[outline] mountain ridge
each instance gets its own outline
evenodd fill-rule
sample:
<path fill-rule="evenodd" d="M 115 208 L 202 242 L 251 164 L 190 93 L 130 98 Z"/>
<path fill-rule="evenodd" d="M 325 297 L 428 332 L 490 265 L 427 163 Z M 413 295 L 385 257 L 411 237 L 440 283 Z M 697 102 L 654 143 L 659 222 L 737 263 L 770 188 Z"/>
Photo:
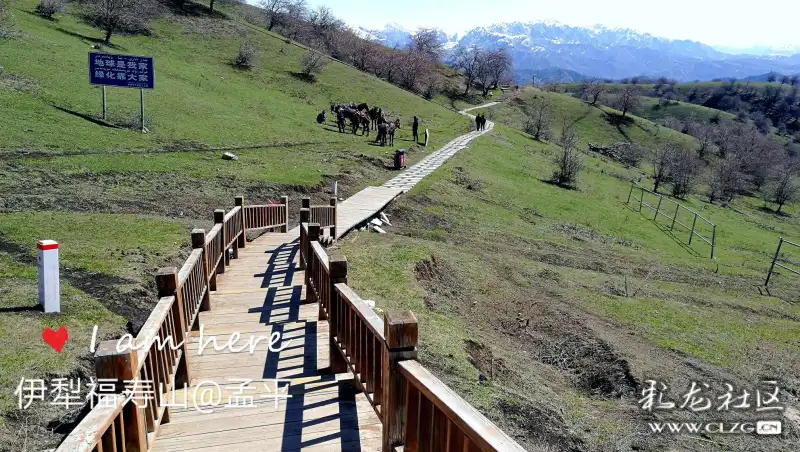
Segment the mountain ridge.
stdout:
<path fill-rule="evenodd" d="M 554 21 L 514 21 L 494 24 L 473 28 L 461 36 L 440 33 L 440 39 L 446 50 L 459 46 L 506 49 L 512 56 L 514 63 L 514 76 L 517 82 L 527 82 L 531 73 L 538 70 L 556 68 L 594 78 L 620 79 L 632 76 L 669 77 L 680 81 L 709 80 L 720 78 L 744 78 L 769 72 L 790 73 L 800 72 L 800 55 L 772 54 L 744 55 L 726 53 L 712 46 L 694 40 L 665 38 L 627 28 L 611 28 L 598 24 L 591 27 L 573 26 Z M 391 24 L 387 28 L 379 30 L 361 29 L 368 37 L 390 47 L 402 47 L 408 45 L 412 31 L 398 24 Z"/>

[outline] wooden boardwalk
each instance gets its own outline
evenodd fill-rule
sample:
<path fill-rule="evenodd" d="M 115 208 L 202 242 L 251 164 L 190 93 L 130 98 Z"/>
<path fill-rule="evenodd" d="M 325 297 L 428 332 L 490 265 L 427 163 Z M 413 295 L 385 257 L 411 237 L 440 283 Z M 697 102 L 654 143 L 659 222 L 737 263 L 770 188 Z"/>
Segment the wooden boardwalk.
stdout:
<path fill-rule="evenodd" d="M 198 354 L 200 331 L 192 332 L 188 343 L 191 383 L 187 394 L 188 408 L 171 408 L 169 423 L 163 424 L 154 445 L 154 451 L 245 451 L 260 450 L 291 451 L 375 451 L 381 448 L 381 423 L 365 396 L 355 390 L 351 374 L 325 374 L 328 365 L 328 322 L 319 320 L 318 303 L 305 301 L 304 272 L 297 269 L 298 250 L 297 235 L 290 233 L 264 235 L 239 251 L 239 259 L 218 278 L 216 291 L 211 293 L 212 310 L 199 313 L 204 342 L 214 337 L 221 347 L 235 333 L 242 335 L 237 345 L 244 345 L 260 337 L 268 337 L 275 332 L 282 334 L 282 342 L 274 344 L 273 349 L 286 348 L 278 352 L 269 351 L 269 339 L 258 343 L 251 355 L 248 349 L 235 352 L 213 350 L 213 343 Z M 184 395 L 182 389 L 174 394 L 182 405 Z M 277 385 L 282 389 L 275 392 L 275 379 L 288 380 Z M 201 412 L 194 407 L 195 401 L 206 412 Z"/>

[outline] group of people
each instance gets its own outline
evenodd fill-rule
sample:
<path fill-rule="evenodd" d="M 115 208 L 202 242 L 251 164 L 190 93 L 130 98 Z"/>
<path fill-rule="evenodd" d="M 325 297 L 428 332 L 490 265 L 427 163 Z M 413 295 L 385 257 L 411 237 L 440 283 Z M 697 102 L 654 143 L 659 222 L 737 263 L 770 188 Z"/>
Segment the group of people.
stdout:
<path fill-rule="evenodd" d="M 486 130 L 485 129 L 487 121 L 483 113 L 480 113 L 475 117 L 476 129 L 478 131 Z"/>

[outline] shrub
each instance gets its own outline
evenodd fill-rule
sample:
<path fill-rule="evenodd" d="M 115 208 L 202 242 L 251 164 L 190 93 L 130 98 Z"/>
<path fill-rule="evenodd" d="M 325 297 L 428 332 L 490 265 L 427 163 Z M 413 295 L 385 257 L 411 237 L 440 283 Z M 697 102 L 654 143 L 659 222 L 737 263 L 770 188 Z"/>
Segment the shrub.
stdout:
<path fill-rule="evenodd" d="M 238 53 L 234 59 L 233 64 L 234 67 L 247 70 L 254 68 L 258 61 L 259 57 L 258 49 L 256 47 L 253 43 L 248 41 L 241 44 Z"/>
<path fill-rule="evenodd" d="M 318 74 L 322 73 L 328 62 L 326 56 L 319 52 L 310 50 L 302 57 L 302 62 L 301 73 L 313 79 Z"/>
<path fill-rule="evenodd" d="M 35 9 L 35 13 L 39 16 L 48 19 L 52 19 L 52 17 L 55 13 L 59 13 L 63 11 L 63 3 L 59 0 L 41 0 L 38 4 Z"/>
<path fill-rule="evenodd" d="M 578 179 L 578 175 L 584 166 L 583 161 L 576 147 L 579 138 L 572 125 L 569 125 L 566 116 L 563 120 L 562 132 L 558 140 L 558 144 L 562 149 L 561 155 L 555 159 L 556 169 L 553 174 L 551 180 L 555 184 L 561 186 L 574 187 Z"/>

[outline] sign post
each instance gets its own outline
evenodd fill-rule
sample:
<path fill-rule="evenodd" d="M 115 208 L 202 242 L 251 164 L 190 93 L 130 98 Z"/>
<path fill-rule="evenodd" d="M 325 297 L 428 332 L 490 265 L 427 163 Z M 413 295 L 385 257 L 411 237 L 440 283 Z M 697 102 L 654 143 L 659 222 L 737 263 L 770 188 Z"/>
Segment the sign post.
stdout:
<path fill-rule="evenodd" d="M 112 54 L 89 52 L 89 72 L 91 85 L 102 85 L 103 95 L 103 119 L 107 120 L 106 86 L 113 86 L 127 88 L 140 88 L 140 130 L 144 133 L 148 132 L 144 124 L 144 89 L 154 89 L 154 76 L 153 57 L 151 57 Z"/>
<path fill-rule="evenodd" d="M 45 313 L 60 313 L 60 295 L 59 272 L 59 262 L 58 243 L 51 240 L 40 240 L 37 244 L 38 281 L 39 302 Z"/>

